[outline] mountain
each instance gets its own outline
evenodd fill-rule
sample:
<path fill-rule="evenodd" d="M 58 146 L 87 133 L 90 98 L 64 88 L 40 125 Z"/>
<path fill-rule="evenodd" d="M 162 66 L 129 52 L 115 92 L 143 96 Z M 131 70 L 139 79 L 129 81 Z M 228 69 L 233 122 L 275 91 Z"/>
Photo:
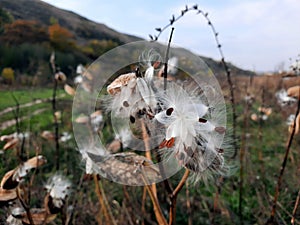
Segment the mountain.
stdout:
<path fill-rule="evenodd" d="M 0 0 L 0 6 L 9 12 L 13 16 L 15 20 L 19 19 L 26 20 L 35 20 L 41 23 L 41 24 L 49 26 L 51 23 L 51 18 L 56 19 L 62 27 L 64 27 L 71 31 L 76 37 L 77 41 L 84 42 L 88 39 L 103 39 L 112 40 L 119 43 L 125 43 L 134 41 L 141 40 L 140 38 L 130 35 L 123 34 L 116 31 L 110 28 L 103 24 L 91 21 L 86 18 L 75 13 L 74 12 L 60 9 L 42 1 L 38 0 Z"/>
<path fill-rule="evenodd" d="M 49 58 L 54 48 L 57 56 L 56 61 L 62 71 L 69 75 L 74 75 L 74 71 L 79 63 L 85 64 L 89 64 L 102 54 L 107 51 L 121 44 L 142 40 L 141 38 L 131 35 L 118 32 L 103 24 L 94 22 L 71 11 L 60 9 L 40 0 L 0 0 L 0 43 L 3 47 L 0 50 L 0 72 L 5 68 L 12 68 L 15 72 L 15 77 L 27 76 L 25 80 L 30 77 L 28 84 L 36 80 L 41 84 L 47 84 L 51 78 L 51 71 L 49 68 Z M 202 56 L 199 56 L 206 62 L 213 71 L 217 77 L 223 77 L 224 71 L 222 63 L 213 59 Z M 229 67 L 234 75 L 244 75 L 249 76 L 254 75 L 254 72 L 243 70 L 229 63 Z M 179 48 L 178 51 L 187 51 Z M 163 50 L 166 46 L 161 46 Z"/>

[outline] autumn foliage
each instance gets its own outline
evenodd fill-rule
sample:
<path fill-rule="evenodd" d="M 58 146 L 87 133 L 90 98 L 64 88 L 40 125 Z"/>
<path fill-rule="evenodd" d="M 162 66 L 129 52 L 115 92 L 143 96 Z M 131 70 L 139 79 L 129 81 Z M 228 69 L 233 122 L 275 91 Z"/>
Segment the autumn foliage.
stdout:
<path fill-rule="evenodd" d="M 58 24 L 54 24 L 48 27 L 48 29 L 49 37 L 50 41 L 54 48 L 62 50 L 67 48 L 68 49 L 76 44 L 74 43 L 73 39 L 72 41 L 73 35 L 68 29 L 62 27 Z"/>
<path fill-rule="evenodd" d="M 48 41 L 48 33 L 46 28 L 36 21 L 32 20 L 17 20 L 12 23 L 8 24 L 5 25 L 4 32 L 1 38 L 3 41 L 7 43 L 12 45 L 15 44 L 20 44 L 25 42 L 32 43 L 38 43 L 46 41 Z"/>

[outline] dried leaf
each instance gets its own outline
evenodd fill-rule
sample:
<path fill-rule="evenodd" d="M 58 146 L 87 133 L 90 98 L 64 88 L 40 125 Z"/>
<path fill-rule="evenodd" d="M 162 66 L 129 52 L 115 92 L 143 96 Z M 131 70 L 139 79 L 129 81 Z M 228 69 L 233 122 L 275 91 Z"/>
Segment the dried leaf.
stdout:
<path fill-rule="evenodd" d="M 75 95 L 75 91 L 70 85 L 66 84 L 65 83 L 64 88 L 65 92 L 70 95 L 73 96 Z"/>
<path fill-rule="evenodd" d="M 14 138 L 8 142 L 4 145 L 3 150 L 6 150 L 11 149 L 16 146 L 19 142 L 19 139 L 18 138 Z"/>

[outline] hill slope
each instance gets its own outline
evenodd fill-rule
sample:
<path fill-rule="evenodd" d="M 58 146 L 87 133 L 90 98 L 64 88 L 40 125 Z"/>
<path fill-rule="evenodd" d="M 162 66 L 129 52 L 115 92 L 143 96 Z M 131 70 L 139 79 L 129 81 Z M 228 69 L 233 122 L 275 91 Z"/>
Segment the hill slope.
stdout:
<path fill-rule="evenodd" d="M 57 8 L 40 0 L 0 0 L 0 7 L 8 12 L 13 16 L 14 20 L 36 21 L 47 29 L 53 22 L 53 20 L 58 22 L 61 27 L 65 28 L 72 33 L 75 43 L 68 49 L 63 43 L 64 49 L 60 49 L 63 53 L 60 61 L 64 62 L 62 68 L 64 72 L 71 73 L 70 66 L 74 69 L 79 62 L 86 63 L 90 63 L 103 53 L 116 45 L 136 41 L 142 39 L 131 35 L 120 33 L 103 24 L 94 22 L 73 12 Z M 36 55 L 40 55 L 40 42 L 35 46 L 21 46 L 21 49 L 25 47 L 24 51 L 35 49 L 35 53 L 31 56 L 32 62 L 25 62 L 25 64 L 21 58 L 22 67 L 14 61 L 0 60 L 0 69 L 7 67 L 11 67 L 21 74 L 27 73 L 30 74 L 34 74 L 38 73 L 38 68 L 27 68 L 27 64 L 37 65 L 42 63 L 35 61 Z M 211 68 L 217 76 L 225 72 L 221 63 L 210 58 L 200 56 Z M 19 47 L 14 44 L 6 48 L 6 53 L 0 52 L 0 57 L 12 59 L 9 56 L 12 47 L 22 58 L 22 55 L 19 50 Z M 229 66 L 233 73 L 233 74 L 244 75 L 254 75 L 253 72 L 243 70 L 231 64 Z M 45 49 L 43 56 L 43 61 L 47 61 L 52 50 L 48 47 L 44 47 Z M 100 43 L 96 43 L 101 51 L 97 51 L 97 48 L 93 44 L 95 40 L 99 41 L 103 40 L 108 41 L 112 41 L 112 43 Z M 50 44 L 47 45 L 54 47 L 50 39 Z M 16 37 L 13 33 L 10 37 Z M 32 38 L 27 38 L 27 40 L 32 40 Z M 34 34 L 31 37 L 36 38 Z M 24 42 L 22 38 L 21 44 Z M 29 30 L 23 29 L 26 30 L 22 34 Z"/>
<path fill-rule="evenodd" d="M 66 28 L 72 32 L 75 36 L 78 41 L 84 41 L 87 39 L 103 39 L 112 40 L 121 43 L 125 43 L 133 41 L 140 40 L 140 38 L 133 36 L 120 33 L 110 28 L 103 24 L 98 23 L 91 21 L 86 18 L 74 13 L 70 11 L 60 9 L 42 1 L 38 0 L 0 0 L 0 7 L 1 7 L 10 12 L 14 19 L 31 20 L 35 20 L 39 21 L 42 25 L 50 25 L 51 18 L 57 19 L 60 25 Z"/>

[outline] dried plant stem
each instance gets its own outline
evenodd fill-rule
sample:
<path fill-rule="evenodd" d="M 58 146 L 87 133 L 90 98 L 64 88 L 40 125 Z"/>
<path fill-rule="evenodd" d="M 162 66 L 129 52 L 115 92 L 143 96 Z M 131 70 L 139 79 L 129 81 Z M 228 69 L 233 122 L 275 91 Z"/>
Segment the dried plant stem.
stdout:
<path fill-rule="evenodd" d="M 146 211 L 145 206 L 146 201 L 147 191 L 146 187 L 143 187 L 142 203 L 142 209 L 141 207 L 142 215 L 142 225 L 145 225 L 145 221 L 144 219 L 146 215 Z"/>
<path fill-rule="evenodd" d="M 52 97 L 52 110 L 54 122 L 55 138 L 55 156 L 56 166 L 56 170 L 59 170 L 60 165 L 59 161 L 60 157 L 59 140 L 59 127 L 57 117 L 55 114 L 56 112 L 56 96 L 57 88 L 58 84 L 56 79 L 54 78 L 53 94 Z"/>
<path fill-rule="evenodd" d="M 248 123 L 249 105 L 247 101 L 244 109 L 243 130 L 241 141 L 240 156 L 239 161 L 240 159 L 240 172 L 239 191 L 239 212 L 240 224 L 243 224 L 243 194 L 244 176 L 244 162 L 246 147 L 246 135 L 248 127 Z M 246 94 L 247 92 L 247 83 L 246 85 Z"/>
<path fill-rule="evenodd" d="M 219 204 L 219 200 L 221 191 L 221 187 L 220 183 L 222 182 L 223 178 L 224 177 L 220 177 L 219 180 L 216 185 L 216 189 L 217 189 L 215 193 L 213 205 L 213 209 L 212 224 L 214 224 L 215 217 L 217 212 L 218 212 Z"/>
<path fill-rule="evenodd" d="M 94 181 L 95 185 L 95 190 L 98 197 L 99 202 L 103 212 L 106 222 L 106 224 L 111 224 L 111 223 L 113 220 L 110 216 L 109 214 L 105 203 L 103 197 L 99 184 L 98 179 L 96 174 L 93 174 Z"/>
<path fill-rule="evenodd" d="M 192 215 L 191 203 L 189 191 L 189 183 L 187 180 L 186 185 L 186 203 L 187 209 L 188 221 L 188 225 L 192 225 L 192 219 L 191 215 L 192 217 L 191 213 Z"/>
<path fill-rule="evenodd" d="M 142 178 L 145 184 L 146 190 L 147 190 L 153 205 L 153 209 L 155 214 L 156 219 L 159 225 L 166 225 L 168 224 L 163 214 L 159 203 L 158 200 L 152 190 L 151 186 L 146 184 L 148 184 L 148 182 L 145 176 L 142 173 Z"/>
<path fill-rule="evenodd" d="M 80 179 L 78 184 L 77 185 L 76 191 L 79 193 L 82 187 L 84 176 L 85 173 L 83 172 Z M 70 214 L 70 215 L 67 216 L 66 220 L 65 225 L 69 225 L 69 224 L 72 220 L 72 218 L 74 214 L 74 210 L 72 210 Z M 76 209 L 76 206 L 78 202 L 78 197 L 74 198 L 73 197 L 73 201 L 71 205 L 75 208 L 73 209 Z"/>
<path fill-rule="evenodd" d="M 187 169 L 185 169 L 185 172 L 183 176 L 177 186 L 173 192 L 170 196 L 170 201 L 169 218 L 169 225 L 173 225 L 175 223 L 176 211 L 176 203 L 178 194 L 183 187 L 186 182 L 188 177 L 190 173 L 191 172 Z"/>
<path fill-rule="evenodd" d="M 191 7 L 186 6 L 185 9 L 182 10 L 180 15 L 176 17 L 173 14 L 168 24 L 161 28 L 156 28 L 155 30 L 159 33 L 156 35 L 149 35 L 150 39 L 153 41 L 157 41 L 159 37 L 165 30 L 171 26 L 177 21 L 181 19 L 188 12 L 195 11 L 197 14 L 202 15 L 207 22 L 214 36 L 220 56 L 221 56 L 221 62 L 224 68 L 226 74 L 227 82 L 229 86 L 230 90 L 230 99 L 232 111 L 232 123 L 233 129 L 232 133 L 233 139 L 234 154 L 233 154 L 232 158 L 235 158 L 237 154 L 238 148 L 236 137 L 236 126 L 237 128 L 236 117 L 235 99 L 234 92 L 234 86 L 231 77 L 231 72 L 225 60 L 225 59 L 219 39 L 219 34 L 216 30 L 212 22 L 208 17 L 208 13 L 204 12 L 198 8 L 197 4 Z"/>
<path fill-rule="evenodd" d="M 167 225 L 167 222 L 162 213 L 162 211 L 157 198 L 157 191 L 156 186 L 155 184 L 147 185 L 149 183 L 144 175 L 142 173 L 142 178 L 146 186 L 145 186 L 147 190 L 151 200 L 153 204 L 154 211 L 158 224 Z M 142 121 L 141 123 L 143 139 L 145 147 L 146 153 L 146 157 L 151 160 L 151 156 L 149 142 L 149 138 L 145 124 Z"/>
<path fill-rule="evenodd" d="M 15 111 L 13 111 L 16 127 L 16 131 L 18 135 L 21 133 L 20 121 L 19 117 L 20 113 L 20 105 L 18 100 L 13 93 L 14 92 L 11 92 L 11 96 L 12 96 L 16 105 L 15 107 Z M 17 149 L 17 156 L 18 156 L 21 163 L 24 161 L 25 161 L 25 142 L 25 138 L 23 134 L 22 137 L 21 147 Z"/>
<path fill-rule="evenodd" d="M 141 122 L 142 131 L 143 139 L 145 147 L 145 154 L 146 158 L 150 160 L 151 161 L 152 161 L 151 152 L 150 153 L 149 139 L 149 135 L 148 135 L 146 127 L 144 122 Z M 157 191 L 156 184 L 154 183 L 150 185 L 152 186 L 151 187 L 154 194 L 157 199 Z"/>
<path fill-rule="evenodd" d="M 293 225 L 295 224 L 295 218 L 298 206 L 299 206 L 300 198 L 300 188 L 298 192 L 298 193 L 294 207 L 292 214 L 291 223 Z"/>
<path fill-rule="evenodd" d="M 21 204 L 25 211 L 30 224 L 30 225 L 34 225 L 34 224 L 30 210 L 30 208 L 26 202 L 25 202 L 20 194 L 20 191 L 18 186 L 16 189 L 17 196 Z"/>
<path fill-rule="evenodd" d="M 165 92 L 167 88 L 167 82 L 168 70 L 168 66 L 169 54 L 170 46 L 174 30 L 174 28 L 172 27 L 170 35 L 168 44 L 165 57 L 164 68 L 164 88 Z"/>
<path fill-rule="evenodd" d="M 264 178 L 264 165 L 263 158 L 262 147 L 260 147 L 262 145 L 263 141 L 263 122 L 262 115 L 261 115 L 260 114 L 259 121 L 259 128 L 258 137 L 260 145 L 259 147 L 258 150 L 258 158 L 260 163 L 261 169 L 261 173 Z M 263 86 L 262 93 L 262 107 L 266 106 L 265 105 L 265 89 Z M 261 113 L 262 114 L 262 111 Z"/>
<path fill-rule="evenodd" d="M 273 204 L 270 217 L 267 222 L 267 224 L 269 223 L 273 223 L 275 220 L 276 208 L 279 195 L 282 182 L 283 175 L 287 162 L 288 157 L 293 139 L 295 134 L 295 126 L 293 126 L 292 130 L 287 143 L 286 145 L 286 149 L 285 154 L 281 167 L 277 182 L 277 185 L 275 191 Z M 298 100 L 297 111 L 296 109 L 294 124 L 296 124 L 296 119 L 299 113 L 300 105 L 300 100 Z"/>

